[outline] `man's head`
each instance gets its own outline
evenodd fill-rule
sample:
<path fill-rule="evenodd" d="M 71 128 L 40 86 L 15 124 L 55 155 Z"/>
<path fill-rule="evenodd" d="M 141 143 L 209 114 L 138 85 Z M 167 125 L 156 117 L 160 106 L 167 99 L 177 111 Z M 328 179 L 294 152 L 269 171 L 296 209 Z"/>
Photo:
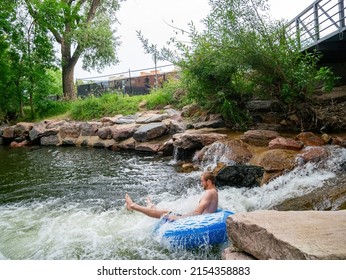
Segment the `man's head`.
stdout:
<path fill-rule="evenodd" d="M 204 172 L 201 176 L 201 182 L 204 189 L 205 189 L 209 186 L 211 185 L 215 185 L 215 177 L 213 173 L 209 171 Z"/>

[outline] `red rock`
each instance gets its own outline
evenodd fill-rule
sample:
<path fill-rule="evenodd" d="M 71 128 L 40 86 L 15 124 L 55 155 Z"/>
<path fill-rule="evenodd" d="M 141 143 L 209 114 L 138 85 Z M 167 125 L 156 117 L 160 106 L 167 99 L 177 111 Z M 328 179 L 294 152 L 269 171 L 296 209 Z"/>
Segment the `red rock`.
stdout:
<path fill-rule="evenodd" d="M 289 138 L 279 137 L 277 137 L 269 142 L 269 149 L 277 149 L 296 150 L 300 150 L 302 149 L 304 145 L 301 141 L 297 141 Z"/>
<path fill-rule="evenodd" d="M 324 147 L 306 147 L 301 153 L 297 154 L 297 157 L 301 158 L 306 162 L 316 162 L 321 160 L 322 159 L 327 157 L 329 155 Z"/>
<path fill-rule="evenodd" d="M 277 132 L 269 130 L 248 130 L 250 131 L 246 131 L 241 137 L 241 141 L 242 140 L 247 143 L 256 146 L 267 146 L 271 140 L 276 138 L 280 136 Z"/>
<path fill-rule="evenodd" d="M 325 145 L 325 144 L 324 140 L 313 133 L 311 132 L 303 132 L 299 134 L 293 139 L 298 140 L 303 142 L 305 146 L 320 146 Z"/>

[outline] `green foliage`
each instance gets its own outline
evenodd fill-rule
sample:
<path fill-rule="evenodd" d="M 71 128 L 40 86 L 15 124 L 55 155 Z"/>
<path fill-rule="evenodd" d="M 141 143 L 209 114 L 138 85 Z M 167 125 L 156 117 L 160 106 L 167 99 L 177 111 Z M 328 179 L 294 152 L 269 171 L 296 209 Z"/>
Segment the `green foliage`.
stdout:
<path fill-rule="evenodd" d="M 61 115 L 68 114 L 71 109 L 73 105 L 73 103 L 72 102 L 64 101 L 59 101 L 49 100 L 47 99 L 43 102 L 42 102 L 35 112 L 35 115 L 33 119 L 30 119 L 31 121 L 36 120 L 46 119 L 47 118 L 59 116 Z M 28 121 L 28 118 L 24 119 Z"/>
<path fill-rule="evenodd" d="M 289 111 L 298 102 L 304 101 L 311 95 L 317 83 L 324 84 L 325 89 L 331 89 L 335 80 L 330 68 L 318 68 L 319 55 L 315 53 L 301 53 L 295 41 L 285 37 L 284 22 L 272 21 L 268 15 L 269 6 L 267 0 L 210 0 L 211 13 L 204 19 L 205 29 L 202 33 L 197 33 L 192 23 L 188 33 L 190 37 L 190 44 L 184 44 L 173 38 L 170 42 L 175 44 L 181 55 L 178 59 L 172 54 L 171 60 L 175 62 L 182 70 L 182 80 L 191 100 L 195 100 L 205 108 L 213 112 L 218 112 L 238 125 L 242 126 L 246 124 L 247 116 L 245 104 L 254 93 L 264 98 L 275 98 L 283 103 Z M 147 41 L 145 46 L 150 46 Z"/>
<path fill-rule="evenodd" d="M 107 66 L 118 62 L 115 54 L 116 48 L 119 44 L 113 24 L 116 20 L 115 13 L 119 8 L 119 1 L 115 0 L 93 0 L 87 1 L 45 0 L 40 1 L 36 0 L 24 0 L 26 8 L 34 19 L 37 25 L 41 28 L 49 31 L 61 49 L 61 62 L 64 98 L 69 99 L 75 99 L 75 95 L 73 82 L 74 68 L 79 58 L 83 59 L 83 68 L 87 70 L 94 69 L 101 70 Z"/>
<path fill-rule="evenodd" d="M 176 96 L 175 98 L 176 93 L 182 89 L 182 85 L 180 81 L 175 79 L 170 79 L 169 81 L 165 82 L 161 88 L 155 89 L 148 95 L 142 97 L 146 101 L 146 105 L 148 109 L 155 109 L 162 108 L 165 106 L 170 104 L 173 105 L 179 106 L 179 105 L 181 101 Z"/>
<path fill-rule="evenodd" d="M 70 115 L 73 119 L 78 120 L 87 120 L 96 119 L 100 118 L 104 116 L 108 116 L 120 114 L 127 115 L 135 113 L 141 100 L 140 96 L 131 97 L 127 96 L 123 96 L 120 94 L 114 93 L 112 94 L 104 94 L 99 98 L 93 97 L 89 97 L 85 99 L 74 102 L 71 111 Z"/>
<path fill-rule="evenodd" d="M 52 43 L 50 39 L 46 34 L 45 30 L 36 25 L 35 21 L 26 13 L 22 5 L 22 1 L 9 1 L 9 3 L 2 8 L 3 2 L 1 2 L 0 13 L 0 45 L 1 49 L 0 66 L 2 74 L 0 77 L 0 93 L 1 109 L 2 113 L 0 121 L 6 120 L 10 121 L 18 117 L 24 118 L 25 116 L 24 106 L 30 106 L 30 118 L 34 118 L 35 114 L 35 109 L 40 106 L 41 100 L 45 99 L 53 83 L 50 80 L 49 69 L 54 69 L 54 52 Z"/>

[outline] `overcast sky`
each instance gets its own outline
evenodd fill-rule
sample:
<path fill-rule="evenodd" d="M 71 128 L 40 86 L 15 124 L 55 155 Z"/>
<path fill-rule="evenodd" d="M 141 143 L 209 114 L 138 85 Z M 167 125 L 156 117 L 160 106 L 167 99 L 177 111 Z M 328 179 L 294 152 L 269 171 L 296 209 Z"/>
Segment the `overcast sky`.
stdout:
<path fill-rule="evenodd" d="M 82 70 L 80 60 L 75 69 L 75 79 L 95 77 L 114 74 L 130 70 L 135 70 L 153 67 L 155 66 L 150 54 L 145 54 L 141 43 L 137 37 L 136 31 L 140 30 L 146 39 L 147 37 L 150 43 L 157 44 L 159 48 L 164 45 L 174 34 L 172 28 L 166 24 L 173 21 L 173 25 L 186 29 L 189 22 L 193 21 L 200 30 L 203 26 L 200 21 L 207 16 L 210 10 L 207 0 L 128 0 L 121 3 L 121 7 L 117 14 L 119 20 L 118 31 L 122 44 L 118 49 L 118 56 L 120 63 L 114 66 L 107 68 L 99 74 L 97 71 L 88 72 Z M 277 20 L 283 18 L 289 20 L 296 16 L 315 0 L 269 0 L 271 8 L 270 15 Z M 169 64 L 168 62 L 158 62 L 158 70 L 161 66 Z M 161 67 L 162 72 L 171 69 L 166 67 Z"/>

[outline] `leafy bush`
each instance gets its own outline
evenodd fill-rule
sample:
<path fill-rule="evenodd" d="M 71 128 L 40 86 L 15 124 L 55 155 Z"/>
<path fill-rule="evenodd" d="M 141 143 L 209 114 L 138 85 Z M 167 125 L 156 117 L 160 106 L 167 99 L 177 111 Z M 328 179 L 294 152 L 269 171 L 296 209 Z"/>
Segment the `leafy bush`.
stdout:
<path fill-rule="evenodd" d="M 245 104 L 253 94 L 266 98 L 275 98 L 281 102 L 287 110 L 293 108 L 296 104 L 309 98 L 318 82 L 323 84 L 325 89 L 331 89 L 335 80 L 330 69 L 318 67 L 319 54 L 313 53 L 302 53 L 295 41 L 285 37 L 284 22 L 273 21 L 267 16 L 269 7 L 267 0 L 210 0 L 211 12 L 204 21 L 206 28 L 202 33 L 197 33 L 192 24 L 190 30 L 190 45 L 185 45 L 173 39 L 172 41 L 183 55 L 179 58 L 173 58 L 182 70 L 182 77 L 190 98 L 195 100 L 205 108 L 222 114 L 236 124 L 243 126 L 247 120 Z"/>
<path fill-rule="evenodd" d="M 155 89 L 150 92 L 150 94 L 143 97 L 147 104 L 148 105 L 146 105 L 148 109 L 155 109 L 162 108 L 167 105 L 171 104 L 175 105 L 179 105 L 181 101 L 181 96 L 177 96 L 176 93 L 180 90 L 181 90 L 182 85 L 180 81 L 175 79 L 170 79 L 170 80 L 164 83 L 162 88 Z"/>
<path fill-rule="evenodd" d="M 64 101 L 60 101 L 45 100 L 45 101 L 40 103 L 42 104 L 36 109 L 35 114 L 35 119 L 41 119 L 60 115 L 65 114 L 70 110 L 72 106 L 72 102 Z"/>

